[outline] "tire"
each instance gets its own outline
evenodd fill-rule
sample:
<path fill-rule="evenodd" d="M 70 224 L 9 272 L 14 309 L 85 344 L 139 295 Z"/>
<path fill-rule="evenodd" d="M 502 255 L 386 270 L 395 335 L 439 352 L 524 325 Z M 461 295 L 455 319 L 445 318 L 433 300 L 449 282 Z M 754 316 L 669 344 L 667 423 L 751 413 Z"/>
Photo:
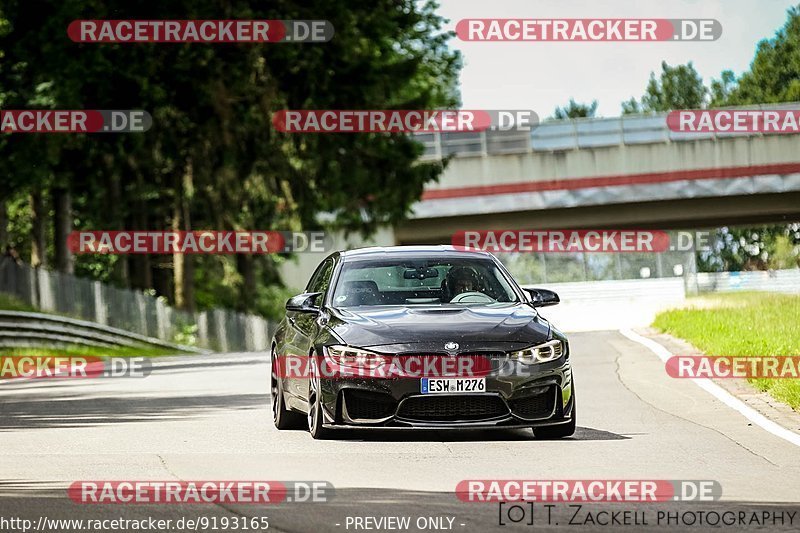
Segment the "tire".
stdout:
<path fill-rule="evenodd" d="M 572 392 L 573 405 L 571 415 L 570 423 L 554 426 L 549 426 L 537 428 L 533 428 L 534 435 L 537 439 L 544 440 L 552 440 L 564 438 L 572 436 L 576 430 L 576 401 L 574 383 Z"/>
<path fill-rule="evenodd" d="M 286 408 L 284 395 L 282 388 L 282 381 L 278 379 L 275 367 L 275 357 L 273 351 L 271 359 L 271 392 L 273 419 L 274 426 L 279 430 L 302 429 L 305 423 L 302 415 Z"/>
<path fill-rule="evenodd" d="M 315 368 L 312 363 L 312 374 L 310 378 L 307 421 L 308 430 L 313 439 L 318 440 L 324 440 L 330 438 L 333 432 L 330 429 L 323 427 L 324 418 L 319 391 L 319 382 L 316 376 Z"/>

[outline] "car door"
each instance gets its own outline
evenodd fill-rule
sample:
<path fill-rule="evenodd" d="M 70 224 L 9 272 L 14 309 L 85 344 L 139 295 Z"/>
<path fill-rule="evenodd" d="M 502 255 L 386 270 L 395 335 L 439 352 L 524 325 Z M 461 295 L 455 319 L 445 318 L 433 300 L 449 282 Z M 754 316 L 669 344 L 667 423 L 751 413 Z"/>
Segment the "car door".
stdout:
<path fill-rule="evenodd" d="M 307 357 L 311 350 L 320 328 L 319 319 L 321 315 L 317 314 L 287 311 L 287 341 L 293 356 L 302 357 Z M 305 291 L 309 293 L 318 292 L 322 293 L 316 300 L 317 306 L 322 306 L 329 288 L 335 264 L 334 258 L 331 257 L 322 262 L 313 275 Z M 286 391 L 305 407 L 308 396 L 309 382 L 306 376 L 294 379 L 288 379 L 286 385 Z"/>

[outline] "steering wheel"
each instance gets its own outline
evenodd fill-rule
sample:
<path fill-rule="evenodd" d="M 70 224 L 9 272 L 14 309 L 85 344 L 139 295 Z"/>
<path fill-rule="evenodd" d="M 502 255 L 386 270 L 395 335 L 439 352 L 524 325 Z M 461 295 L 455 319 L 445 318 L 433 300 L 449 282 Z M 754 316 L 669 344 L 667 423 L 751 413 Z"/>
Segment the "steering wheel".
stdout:
<path fill-rule="evenodd" d="M 495 301 L 494 299 L 487 295 L 481 292 L 472 291 L 468 292 L 460 293 L 451 299 L 450 303 L 491 303 Z"/>

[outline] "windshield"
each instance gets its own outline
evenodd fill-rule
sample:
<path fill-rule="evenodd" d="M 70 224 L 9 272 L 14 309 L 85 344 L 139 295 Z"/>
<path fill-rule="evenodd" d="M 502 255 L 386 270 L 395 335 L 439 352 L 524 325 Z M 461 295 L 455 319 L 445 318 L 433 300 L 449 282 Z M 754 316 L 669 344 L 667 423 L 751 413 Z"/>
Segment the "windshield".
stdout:
<path fill-rule="evenodd" d="M 492 260 L 478 258 L 459 259 L 401 259 L 378 261 L 358 261 L 344 264 L 334 293 L 333 306 L 340 307 L 370 306 L 379 305 L 392 306 L 456 304 L 461 305 L 489 305 L 499 303 L 517 302 L 518 298 L 507 279 Z"/>

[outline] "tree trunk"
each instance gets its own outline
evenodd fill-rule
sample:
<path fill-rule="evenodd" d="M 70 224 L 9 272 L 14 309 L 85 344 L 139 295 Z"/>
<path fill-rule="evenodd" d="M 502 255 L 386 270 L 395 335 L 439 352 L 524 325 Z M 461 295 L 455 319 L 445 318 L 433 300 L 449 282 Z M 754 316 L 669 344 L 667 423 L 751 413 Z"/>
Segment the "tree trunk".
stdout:
<path fill-rule="evenodd" d="M 150 255 L 146 254 L 133 254 L 129 259 L 132 269 L 131 278 L 132 286 L 143 290 L 153 288 L 155 289 L 152 263 Z M 149 207 L 145 199 L 144 192 L 144 180 L 142 174 L 137 169 L 133 169 L 136 175 L 136 195 L 132 217 L 133 221 L 132 227 L 137 230 L 145 230 L 149 229 L 148 217 Z M 156 291 L 162 295 L 168 295 L 172 292 L 164 292 Z"/>
<path fill-rule="evenodd" d="M 237 269 L 243 280 L 240 292 L 241 303 L 244 311 L 250 312 L 254 309 L 256 289 L 255 263 L 253 255 L 241 254 L 237 254 Z"/>
<path fill-rule="evenodd" d="M 166 296 L 170 304 L 174 306 L 175 304 L 174 300 L 173 279 L 172 264 L 167 255 L 159 255 L 149 260 L 150 267 L 149 269 L 152 282 L 152 288 L 156 290 L 156 294 Z"/>
<path fill-rule="evenodd" d="M 121 180 L 119 174 L 110 168 L 109 170 L 110 174 L 107 184 L 108 205 L 112 206 L 108 215 L 112 230 L 124 230 L 124 223 L 125 213 L 122 212 L 121 206 L 125 205 L 122 198 L 121 189 Z M 125 287 L 130 287 L 129 255 L 118 255 L 115 262 L 112 275 L 114 280 L 119 284 Z"/>
<path fill-rule="evenodd" d="M 66 188 L 59 187 L 53 189 L 52 200 L 53 198 L 54 217 L 53 221 L 54 235 L 55 266 L 59 271 L 70 274 L 74 273 L 74 263 L 72 254 L 68 246 L 68 241 L 69 235 L 72 230 L 72 201 L 71 192 Z"/>
<path fill-rule="evenodd" d="M 30 196 L 30 202 L 32 213 L 32 226 L 31 237 L 32 241 L 31 250 L 31 265 L 35 267 L 42 266 L 47 266 L 45 238 L 45 220 L 44 204 L 41 190 L 34 190 Z"/>
<path fill-rule="evenodd" d="M 179 308 L 189 312 L 195 312 L 194 291 L 194 272 L 192 255 L 179 253 L 174 253 L 173 258 L 173 265 L 175 305 Z M 172 222 L 172 231 L 191 231 L 190 205 L 193 192 L 192 160 L 188 159 L 186 164 L 185 171 L 176 185 Z"/>
<path fill-rule="evenodd" d="M 6 200 L 5 198 L 0 199 L 0 247 L 2 247 L 2 252 L 5 252 L 6 246 L 10 246 L 8 231 L 8 216 Z"/>

